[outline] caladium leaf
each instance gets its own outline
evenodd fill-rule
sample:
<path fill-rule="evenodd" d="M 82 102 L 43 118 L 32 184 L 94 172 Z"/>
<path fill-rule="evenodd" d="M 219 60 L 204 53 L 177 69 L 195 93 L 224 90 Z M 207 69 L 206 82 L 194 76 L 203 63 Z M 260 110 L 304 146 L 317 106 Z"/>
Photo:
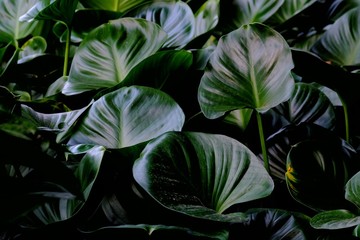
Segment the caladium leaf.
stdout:
<path fill-rule="evenodd" d="M 335 23 L 329 27 L 323 35 L 314 45 L 310 50 L 315 53 L 319 56 L 325 61 L 329 61 L 337 65 L 343 66 L 348 65 L 355 65 L 360 63 L 360 50 L 359 43 L 358 39 L 360 38 L 360 6 L 349 11 L 335 21 Z"/>
<path fill-rule="evenodd" d="M 26 0 L 22 1 L 10 0 L 4 0 L 0 2 L 0 14 L 1 18 L 0 27 L 0 43 L 7 43 L 11 42 L 15 46 L 17 47 L 17 40 L 24 38 L 30 35 L 39 23 L 35 22 L 30 23 L 26 22 L 20 22 L 19 17 L 28 11 L 38 0 Z"/>
<path fill-rule="evenodd" d="M 153 198 L 169 209 L 195 217 L 227 222 L 240 222 L 246 220 L 246 215 L 239 212 L 228 214 L 222 214 L 225 210 L 234 205 L 265 197 L 272 192 L 274 185 L 272 180 L 261 163 L 247 147 L 239 142 L 227 136 L 194 132 L 169 132 L 153 140 L 146 146 L 139 159 L 135 161 L 133 168 L 134 179 Z"/>
<path fill-rule="evenodd" d="M 295 88 L 289 100 L 278 105 L 278 106 L 273 109 L 280 114 L 288 120 L 289 124 L 293 124 L 297 125 L 303 122 L 311 122 L 328 129 L 333 130 L 335 127 L 336 116 L 334 107 L 331 102 L 326 95 L 314 86 L 306 83 L 296 83 Z"/>
<path fill-rule="evenodd" d="M 149 21 L 154 22 L 160 25 L 164 31 L 169 35 L 163 47 L 180 47 L 186 45 L 195 35 L 195 18 L 193 13 L 191 9 L 185 2 L 179 1 L 172 2 L 155 2 L 142 8 L 136 10 L 136 12 L 129 15 L 138 18 L 143 18 Z"/>
<path fill-rule="evenodd" d="M 290 49 L 286 42 L 279 33 L 264 25 L 257 23 L 242 26 L 242 27 L 222 37 L 211 56 L 207 67 L 201 81 L 198 92 L 198 97 L 201 109 L 206 117 L 213 119 L 222 116 L 228 111 L 245 108 L 251 108 L 263 112 L 289 99 L 294 88 L 294 81 L 290 72 L 293 67 Z"/>
<path fill-rule="evenodd" d="M 154 138 L 168 131 L 180 131 L 183 125 L 185 117 L 183 111 L 178 105 L 170 96 L 159 90 L 142 86 L 131 86 L 122 88 L 107 94 L 95 101 L 92 105 L 89 110 L 78 123 L 68 142 L 69 145 L 84 143 L 100 145 L 110 148 L 121 148 L 134 145 Z"/>
<path fill-rule="evenodd" d="M 143 19 L 125 18 L 111 21 L 96 28 L 87 35 L 77 50 L 71 65 L 69 74 L 69 78 L 63 89 L 62 93 L 66 95 L 71 95 L 95 89 L 114 86 L 123 80 L 131 69 L 144 59 L 153 54 L 162 46 L 166 39 L 166 33 L 156 24 Z"/>

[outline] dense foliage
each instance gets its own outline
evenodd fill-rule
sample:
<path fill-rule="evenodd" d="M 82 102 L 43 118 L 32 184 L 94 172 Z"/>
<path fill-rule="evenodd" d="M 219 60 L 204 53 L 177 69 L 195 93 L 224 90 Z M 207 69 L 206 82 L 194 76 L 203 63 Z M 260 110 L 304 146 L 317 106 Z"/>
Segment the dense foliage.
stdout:
<path fill-rule="evenodd" d="M 360 80 L 360 2 L 355 0 L 236 0 L 232 1 L 210 0 L 124 0 L 120 1 L 80 0 L 0 0 L 0 165 L 0 239 L 9 239 L 312 239 L 357 239 L 360 235 L 360 120 L 358 115 Z"/>

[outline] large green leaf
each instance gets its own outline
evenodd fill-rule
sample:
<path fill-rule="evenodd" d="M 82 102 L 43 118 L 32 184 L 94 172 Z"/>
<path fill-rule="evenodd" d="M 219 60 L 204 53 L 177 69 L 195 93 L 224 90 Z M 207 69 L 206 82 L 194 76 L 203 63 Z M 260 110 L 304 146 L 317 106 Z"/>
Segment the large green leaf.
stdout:
<path fill-rule="evenodd" d="M 310 122 L 331 130 L 335 129 L 335 123 L 336 119 L 335 110 L 329 98 L 322 92 L 319 89 L 312 85 L 304 83 L 296 83 L 295 88 L 289 100 L 278 105 L 274 110 L 279 113 L 289 121 L 289 124 L 298 124 L 302 122 Z"/>
<path fill-rule="evenodd" d="M 240 213 L 222 214 L 226 210 L 236 204 L 242 203 L 268 196 L 272 191 L 274 186 L 271 178 L 255 155 L 243 144 L 227 136 L 194 132 L 171 132 L 163 135 L 149 143 L 141 154 L 140 158 L 135 161 L 133 169 L 133 174 L 136 181 L 147 193 L 167 208 L 192 216 L 220 221 L 243 221 L 245 216 Z"/>
<path fill-rule="evenodd" d="M 329 138 L 327 139 L 317 139 L 300 142 L 294 145 L 288 153 L 286 167 L 287 171 L 285 175 L 289 192 L 293 198 L 304 205 L 317 211 L 348 208 L 349 202 L 345 200 L 345 185 L 352 176 L 359 171 L 359 158 L 356 152 L 350 145 L 340 138 Z"/>
<path fill-rule="evenodd" d="M 67 26 L 71 26 L 75 10 L 78 4 L 78 0 L 59 0 L 51 1 L 43 1 L 39 2 L 35 5 L 25 14 L 20 17 L 20 21 L 26 21 L 30 22 L 35 19 L 40 20 L 52 20 L 64 22 Z"/>
<path fill-rule="evenodd" d="M 106 149 L 101 146 L 94 146 L 89 148 L 76 167 L 74 173 L 80 185 L 83 196 L 79 199 L 59 199 L 58 201 L 48 202 L 39 207 L 34 210 L 34 214 L 44 225 L 68 219 L 75 215 L 83 205 L 88 198 L 90 192 L 99 172 L 104 153 Z M 75 152 L 74 155 L 79 154 Z"/>
<path fill-rule="evenodd" d="M 228 111 L 244 108 L 251 108 L 261 112 L 265 111 L 289 99 L 294 87 L 294 81 L 290 72 L 293 67 L 290 48 L 280 34 L 268 27 L 264 25 L 256 23 L 242 26 L 242 27 L 226 35 L 221 38 L 216 49 L 212 54 L 200 84 L 198 94 L 199 102 L 202 110 L 205 116 L 212 119 L 222 116 Z"/>
<path fill-rule="evenodd" d="M 183 125 L 185 117 L 183 111 L 174 100 L 162 91 L 147 87 L 136 86 L 121 88 L 105 95 L 93 103 L 89 110 L 79 122 L 68 143 L 69 145 L 85 143 L 101 145 L 110 148 L 120 148 L 129 146 L 149 140 L 158 136 L 168 131 L 180 131 Z"/>
<path fill-rule="evenodd" d="M 36 22 L 29 23 L 27 22 L 20 22 L 19 17 L 25 13 L 35 4 L 36 4 L 37 0 L 26 0 L 22 1 L 12 0 L 2 0 L 0 3 L 0 14 L 1 18 L 0 25 L 0 43 L 7 43 L 12 42 L 13 46 L 17 46 L 17 40 L 24 38 L 31 34 L 36 27 L 38 23 Z"/>
<path fill-rule="evenodd" d="M 139 9 L 134 13 L 130 15 L 136 18 L 143 18 L 149 21 L 155 22 L 161 26 L 164 31 L 168 34 L 168 38 L 164 44 L 164 47 L 179 47 L 183 46 L 189 42 L 195 35 L 195 18 L 193 13 L 190 7 L 185 3 L 181 1 L 176 1 L 174 2 L 155 2 L 151 4 Z"/>
<path fill-rule="evenodd" d="M 69 78 L 62 92 L 67 95 L 71 95 L 95 89 L 114 86 L 123 80 L 131 69 L 144 59 L 153 54 L 161 47 L 166 39 L 166 33 L 156 24 L 143 19 L 125 18 L 119 18 L 121 19 L 113 20 L 96 28 L 88 34 L 79 47 L 74 57 L 69 74 Z"/>
<path fill-rule="evenodd" d="M 284 23 L 284 22 L 303 10 L 307 7 L 317 1 L 315 0 L 284 0 L 283 4 L 281 6 L 268 20 L 268 22 L 271 22 L 271 24 L 279 24 Z"/>
<path fill-rule="evenodd" d="M 314 45 L 310 50 L 320 56 L 323 60 L 332 62 L 337 65 L 343 66 L 348 65 L 355 65 L 360 63 L 360 44 L 358 40 L 360 37 L 360 6 L 351 10 L 346 13 L 341 17 L 335 21 L 333 25 L 329 26 L 324 34 Z"/>
<path fill-rule="evenodd" d="M 264 23 L 268 19 L 280 8 L 284 1 L 285 0 L 236 0 L 232 1 L 220 1 L 220 7 L 219 24 L 217 27 L 218 30 L 224 33 L 231 31 L 240 27 L 245 24 L 256 23 Z"/>

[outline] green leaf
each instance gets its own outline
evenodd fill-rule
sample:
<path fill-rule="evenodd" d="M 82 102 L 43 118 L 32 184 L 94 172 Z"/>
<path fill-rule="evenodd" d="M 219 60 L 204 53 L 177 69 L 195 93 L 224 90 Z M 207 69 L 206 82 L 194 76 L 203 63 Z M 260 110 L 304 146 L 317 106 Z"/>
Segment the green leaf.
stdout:
<path fill-rule="evenodd" d="M 298 239 L 313 239 L 310 236 L 311 227 L 309 225 L 310 218 L 302 213 L 289 211 L 281 209 L 276 209 L 256 208 L 254 209 L 250 209 L 245 212 L 249 215 L 250 220 L 244 226 L 240 226 L 234 230 L 240 236 L 250 236 L 254 239 Z M 261 229 L 261 231 L 253 231 L 256 229 Z"/>
<path fill-rule="evenodd" d="M 233 1 L 220 1 L 220 14 L 219 23 L 217 27 L 218 30 L 226 33 L 241 27 L 243 25 L 254 23 L 264 23 L 268 19 L 281 7 L 285 0 L 235 0 Z"/>
<path fill-rule="evenodd" d="M 136 12 L 129 15 L 138 18 L 143 18 L 149 21 L 154 22 L 160 25 L 164 31 L 169 35 L 163 47 L 181 47 L 187 44 L 195 35 L 195 18 L 193 13 L 191 9 L 185 2 L 179 1 L 175 1 L 173 2 L 155 2 L 142 8 L 136 10 Z"/>
<path fill-rule="evenodd" d="M 359 159 L 355 150 L 343 140 L 339 138 L 329 138 L 327 139 L 317 139 L 300 142 L 294 145 L 288 153 L 286 167 L 287 171 L 285 175 L 289 192 L 293 198 L 304 205 L 317 211 L 329 210 L 339 208 L 345 208 L 349 207 L 349 202 L 345 200 L 345 185 L 352 176 L 359 171 Z"/>
<path fill-rule="evenodd" d="M 62 92 L 67 95 L 71 95 L 95 89 L 114 86 L 123 80 L 132 68 L 142 61 L 142 60 L 158 51 L 166 39 L 166 33 L 162 31 L 160 27 L 154 23 L 142 19 L 122 18 L 117 20 L 113 20 L 96 28 L 88 34 L 79 47 L 72 62 L 68 80 Z"/>
<path fill-rule="evenodd" d="M 285 0 L 281 6 L 268 20 L 268 22 L 272 22 L 270 23 L 276 25 L 283 23 L 309 6 L 313 4 L 317 0 Z"/>
<path fill-rule="evenodd" d="M 323 35 L 314 45 L 310 50 L 315 53 L 319 56 L 325 61 L 329 61 L 337 65 L 343 66 L 360 64 L 360 44 L 358 40 L 360 37 L 360 6 L 349 11 L 336 20 L 335 23 L 330 26 Z"/>
<path fill-rule="evenodd" d="M 289 99 L 294 87 L 294 81 L 290 72 L 293 67 L 290 48 L 280 34 L 265 25 L 259 24 L 248 24 L 222 37 L 219 42 L 217 47 L 212 54 L 200 84 L 198 94 L 199 102 L 202 110 L 205 116 L 212 119 L 217 118 L 223 115 L 228 111 L 245 108 L 251 108 L 263 112 Z"/>
<path fill-rule="evenodd" d="M 219 4 L 220 0 L 208 0 L 196 11 L 195 16 L 195 35 L 198 36 L 209 31 L 215 27 L 218 23 L 220 8 L 219 10 L 220 6 Z"/>
<path fill-rule="evenodd" d="M 28 11 L 38 0 L 26 0 L 22 1 L 12 0 L 2 0 L 0 3 L 0 14 L 1 18 L 0 25 L 0 43 L 7 43 L 11 42 L 17 48 L 17 40 L 24 38 L 30 35 L 36 27 L 38 23 L 34 22 L 30 23 L 26 22 L 20 22 L 19 17 Z"/>
<path fill-rule="evenodd" d="M 38 56 L 45 54 L 45 51 L 47 47 L 47 44 L 46 39 L 40 36 L 34 36 L 23 44 L 19 53 L 19 57 L 18 62 L 20 64 L 31 60 L 32 59 L 36 58 Z"/>
<path fill-rule="evenodd" d="M 277 106 L 274 110 L 280 114 L 292 124 L 298 124 L 302 122 L 310 122 L 331 130 L 335 129 L 336 118 L 335 111 L 334 107 L 328 97 L 316 87 L 306 83 L 296 83 L 295 88 L 289 100 Z"/>
<path fill-rule="evenodd" d="M 97 0 L 85 0 L 87 1 L 82 1 L 82 2 L 84 6 L 89 8 L 107 10 L 119 12 L 126 12 L 138 6 L 151 2 L 153 2 L 153 0 L 120 0 L 122 1 L 116 0 L 99 1 Z"/>
<path fill-rule="evenodd" d="M 187 71 L 191 66 L 193 61 L 193 57 L 191 53 L 187 51 L 183 50 L 163 50 L 165 51 L 160 51 L 148 57 L 132 68 L 124 80 L 112 88 L 107 89 L 99 93 L 99 95 L 110 92 L 125 86 L 139 85 L 144 86 L 160 89 L 164 91 L 164 87 L 170 82 L 170 86 L 173 81 L 174 81 L 174 77 L 183 73 Z"/>
<path fill-rule="evenodd" d="M 358 172 L 348 181 L 345 187 L 345 198 L 354 204 L 359 208 L 360 208 L 360 172 Z"/>
<path fill-rule="evenodd" d="M 243 213 L 222 214 L 233 205 L 250 201 L 268 196 L 272 191 L 274 186 L 271 178 L 255 155 L 243 144 L 227 136 L 194 132 L 169 132 L 155 139 L 148 144 L 142 153 L 140 158 L 135 161 L 133 168 L 133 174 L 136 181 L 147 193 L 163 205 L 172 210 L 196 217 L 209 219 L 217 221 L 234 222 L 244 221 L 246 217 Z"/>
<path fill-rule="evenodd" d="M 167 131 L 180 131 L 183 125 L 185 116 L 183 112 L 176 102 L 166 94 L 159 90 L 147 87 L 135 86 L 121 88 L 105 95 L 94 102 L 87 113 L 77 124 L 76 129 L 72 134 L 68 143 L 69 145 L 85 143 L 101 145 L 110 148 L 122 148 L 146 141 L 156 137 Z"/>
<path fill-rule="evenodd" d="M 57 141 L 61 142 L 71 134 L 70 129 L 73 125 L 84 112 L 89 108 L 92 102 L 86 106 L 80 109 L 68 112 L 56 113 L 47 114 L 35 111 L 34 109 L 25 105 L 21 105 L 22 116 L 30 120 L 35 123 L 38 128 L 43 130 L 50 131 L 58 132 Z"/>
<path fill-rule="evenodd" d="M 48 224 L 57 222 L 65 220 L 70 218 L 76 214 L 84 204 L 86 200 L 87 200 L 93 185 L 99 172 L 104 153 L 106 149 L 101 146 L 94 146 L 87 150 L 85 154 L 80 161 L 74 172 L 75 176 L 80 183 L 81 189 L 83 195 L 83 199 L 60 199 L 57 201 L 52 202 L 48 202 L 34 210 L 34 213 L 43 224 Z"/>
<path fill-rule="evenodd" d="M 109 240 L 114 240 L 124 238 L 130 238 L 139 240 L 158 239 L 196 239 L 219 240 L 226 240 L 229 238 L 229 234 L 227 230 L 208 229 L 199 231 L 193 228 L 187 228 L 178 226 L 156 225 L 150 225 L 140 224 L 136 225 L 124 224 L 126 225 L 110 226 L 104 227 L 91 231 L 82 231 L 83 235 L 87 236 L 91 239 L 101 239 L 105 237 Z"/>
<path fill-rule="evenodd" d="M 360 216 L 358 216 L 351 212 L 347 210 L 339 209 L 341 210 L 335 210 L 325 211 L 317 214 L 313 217 L 312 218 L 310 222 L 311 226 L 315 228 L 316 229 L 333 229 L 331 230 L 347 228 L 356 226 L 360 224 Z"/>
<path fill-rule="evenodd" d="M 78 4 L 78 0 L 57 0 L 53 1 L 45 1 L 39 2 L 35 5 L 25 14 L 19 19 L 22 21 L 26 21 L 30 22 L 35 19 L 40 20 L 51 20 L 63 22 L 69 27 L 72 25 L 73 16 Z"/>

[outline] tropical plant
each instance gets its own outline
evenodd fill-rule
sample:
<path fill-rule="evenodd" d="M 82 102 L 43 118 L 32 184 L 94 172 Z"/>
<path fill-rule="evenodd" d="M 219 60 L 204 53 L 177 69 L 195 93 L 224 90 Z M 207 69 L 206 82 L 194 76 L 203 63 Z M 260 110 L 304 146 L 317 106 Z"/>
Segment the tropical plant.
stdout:
<path fill-rule="evenodd" d="M 357 239 L 360 235 L 359 207 L 360 133 L 358 112 L 360 81 L 359 73 L 360 3 L 352 0 L 317 1 L 313 0 L 243 0 L 239 1 L 199 0 L 74 1 L 60 0 L 0 0 L 0 146 L 1 150 L 0 181 L 0 233 L 1 239 L 303 239 Z"/>

